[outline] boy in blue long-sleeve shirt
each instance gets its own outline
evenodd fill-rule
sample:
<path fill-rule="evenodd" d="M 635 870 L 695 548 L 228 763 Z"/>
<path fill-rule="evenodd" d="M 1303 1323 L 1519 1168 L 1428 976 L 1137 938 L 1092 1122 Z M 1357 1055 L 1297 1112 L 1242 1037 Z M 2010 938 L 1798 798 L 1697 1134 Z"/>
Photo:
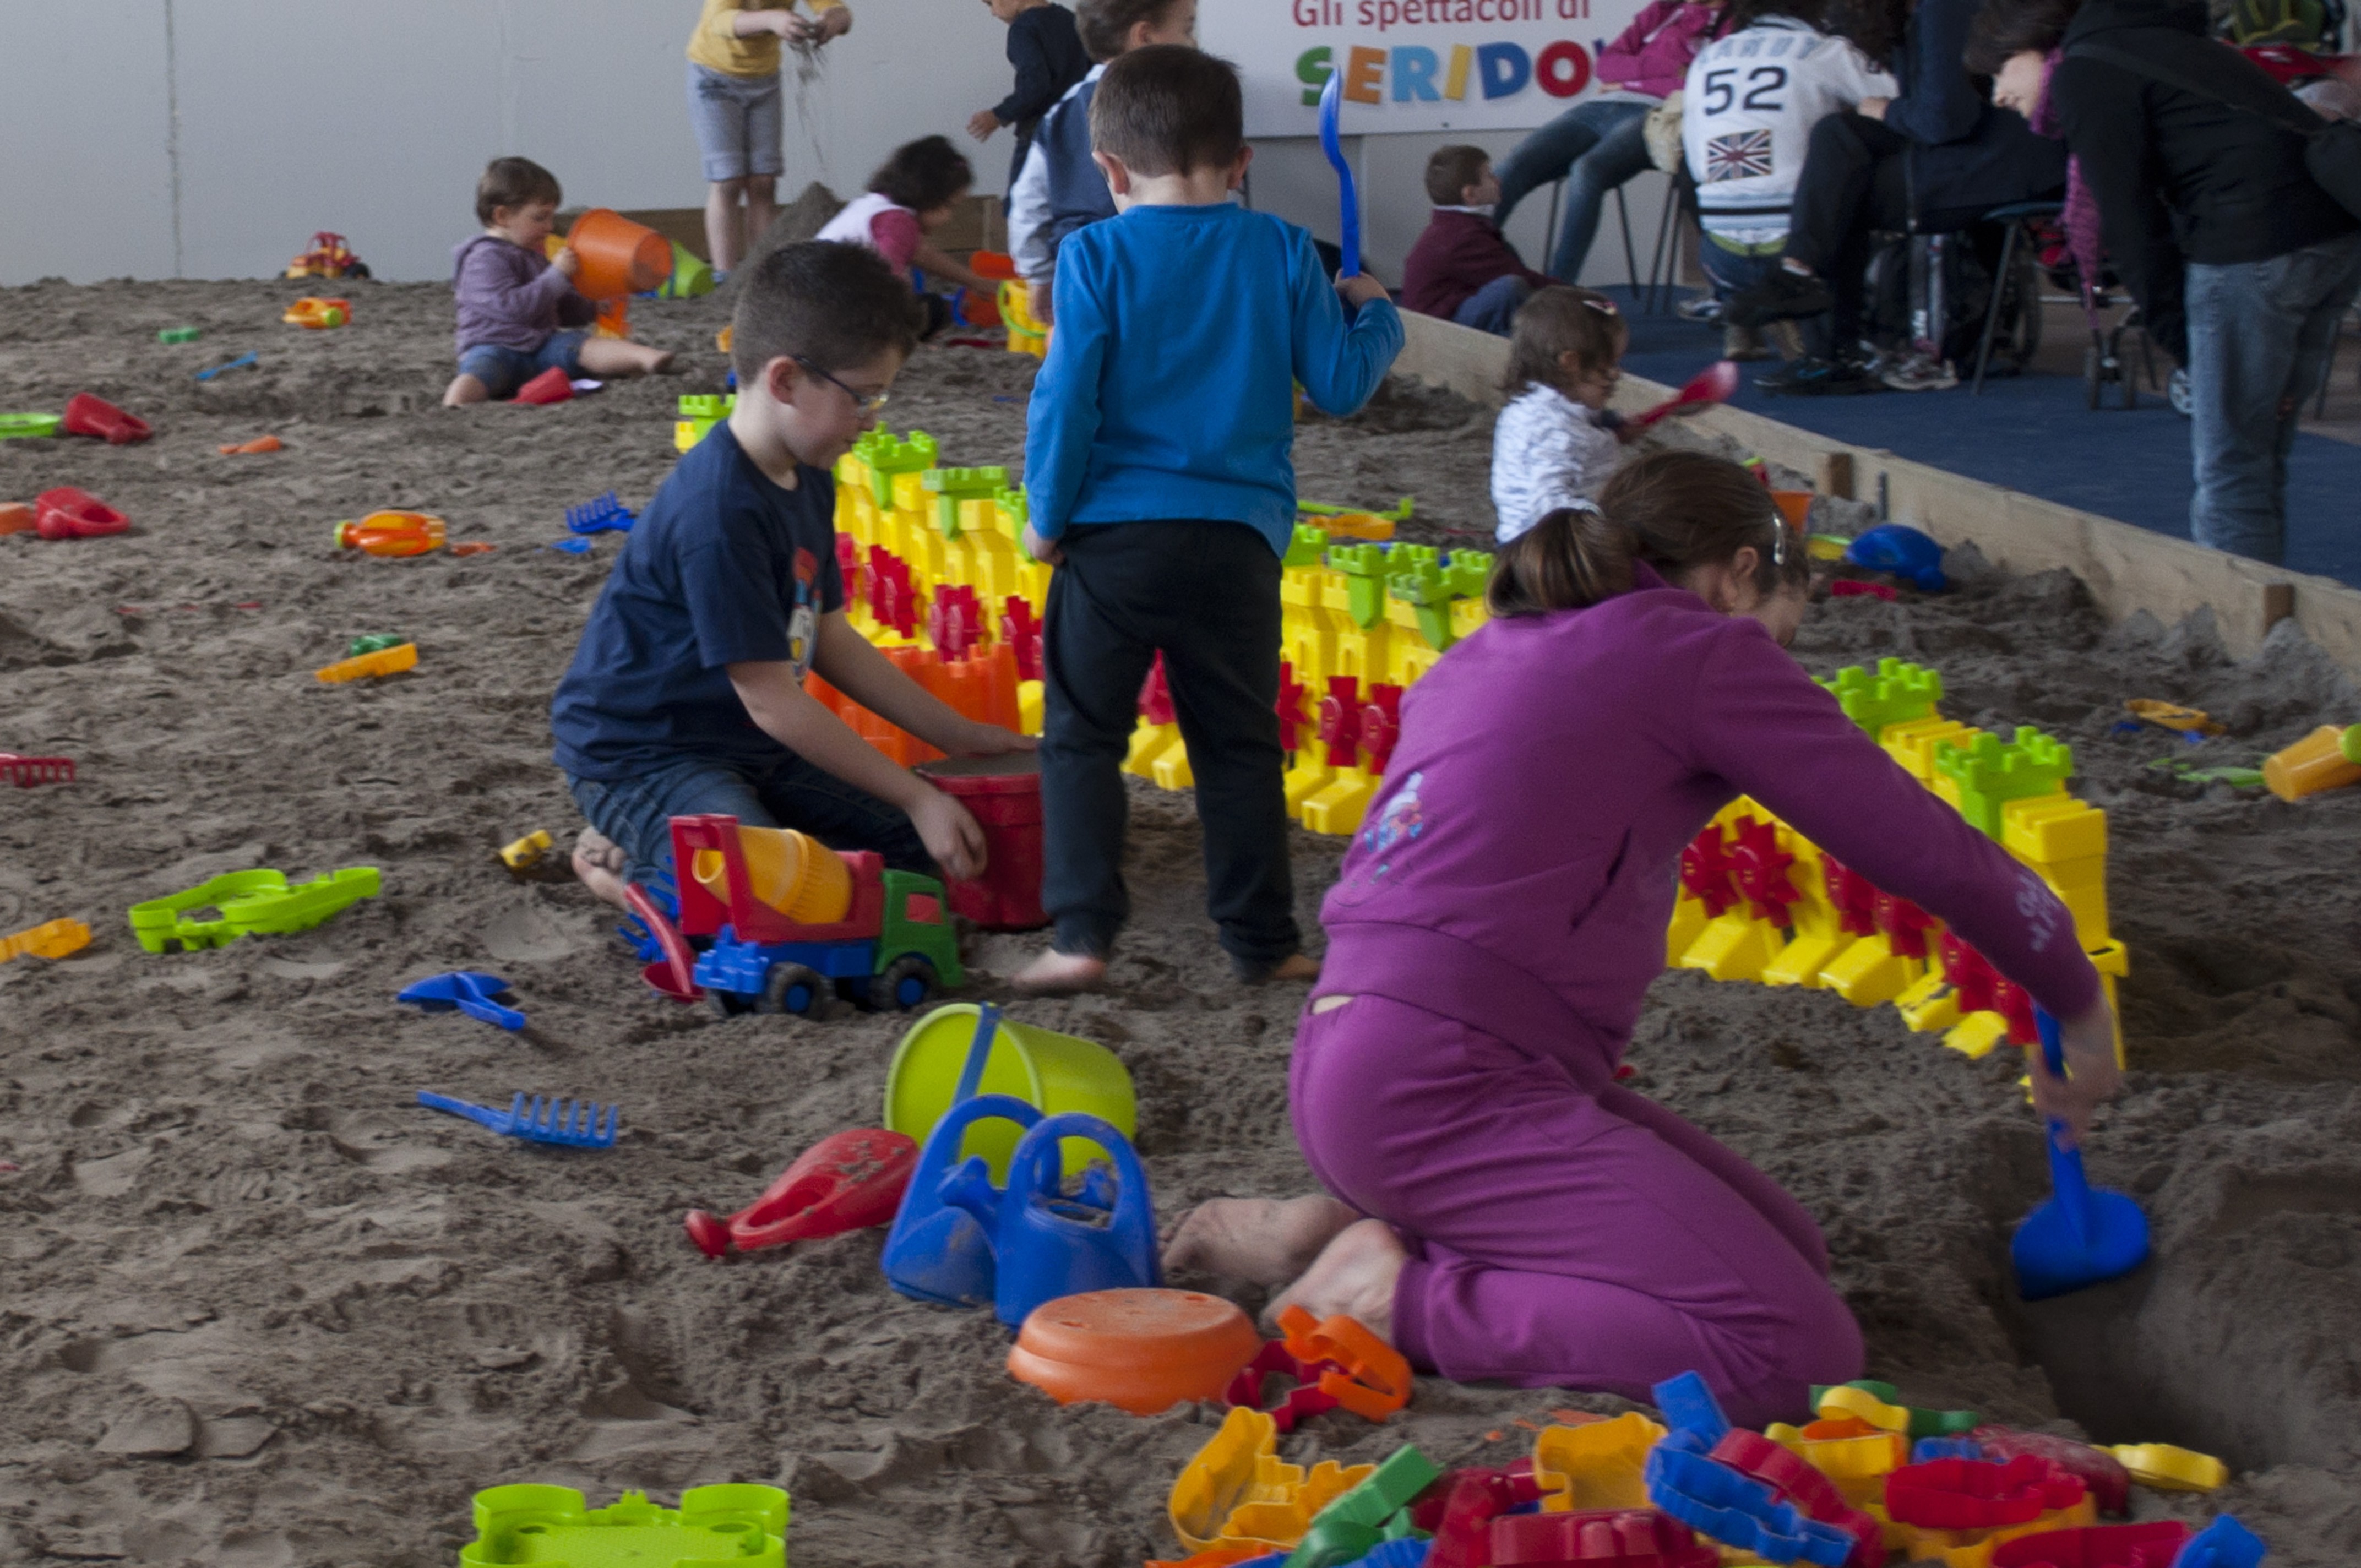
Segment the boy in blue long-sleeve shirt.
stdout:
<path fill-rule="evenodd" d="M 1045 620 L 1046 718 L 1041 751 L 1046 836 L 1044 903 L 1055 924 L 1052 948 L 1016 977 L 1028 990 L 1079 990 L 1099 982 L 1129 906 L 1120 868 L 1126 814 L 1121 771 L 1142 686 L 1159 652 L 1192 770 L 1205 843 L 1209 911 L 1241 979 L 1310 979 L 1317 970 L 1301 952 L 1290 871 L 1277 696 L 1281 638 L 1280 562 L 1294 528 L 1293 384 L 1331 414 L 1350 415 L 1371 396 L 1404 342 L 1400 318 L 1380 285 L 1362 275 L 1330 283 L 1304 230 L 1229 203 L 1249 162 L 1235 68 L 1182 46 L 1130 51 L 1106 70 L 1091 107 L 1094 152 L 1120 215 L 1071 235 L 1059 252 L 1059 323 L 1031 399 L 1027 448 L 1028 549 L 1057 565 Z M 1348 323 L 1338 293 L 1358 312 Z"/>

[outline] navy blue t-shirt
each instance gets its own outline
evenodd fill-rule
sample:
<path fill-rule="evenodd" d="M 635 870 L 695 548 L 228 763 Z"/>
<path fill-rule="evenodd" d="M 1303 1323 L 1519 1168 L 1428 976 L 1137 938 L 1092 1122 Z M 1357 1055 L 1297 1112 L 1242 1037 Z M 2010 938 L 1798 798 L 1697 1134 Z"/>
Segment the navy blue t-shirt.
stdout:
<path fill-rule="evenodd" d="M 556 762 L 571 776 L 607 781 L 624 779 L 687 756 L 754 766 L 778 762 L 787 750 L 755 725 L 729 679 L 726 665 L 741 662 L 788 662 L 800 680 L 811 663 L 818 617 L 841 609 L 844 595 L 835 549 L 833 478 L 823 470 L 803 466 L 792 491 L 764 477 L 724 422 L 682 457 L 630 532 L 552 704 Z"/>

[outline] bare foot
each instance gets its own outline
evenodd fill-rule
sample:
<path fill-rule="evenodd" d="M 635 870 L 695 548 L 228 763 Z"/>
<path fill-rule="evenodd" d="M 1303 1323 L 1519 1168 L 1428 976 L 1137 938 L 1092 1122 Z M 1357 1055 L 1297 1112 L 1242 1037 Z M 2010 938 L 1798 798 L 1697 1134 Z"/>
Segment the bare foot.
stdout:
<path fill-rule="evenodd" d="M 444 407 L 459 407 L 489 400 L 489 391 L 485 383 L 472 374 L 460 374 L 448 387 L 443 400 Z"/>
<path fill-rule="evenodd" d="M 1052 949 L 1040 955 L 1013 977 L 1010 983 L 1016 990 L 1042 995 L 1071 994 L 1095 989 L 1104 980 L 1107 966 L 1104 959 L 1083 955 L 1066 954 Z"/>
<path fill-rule="evenodd" d="M 628 907 L 624 873 L 628 869 L 628 858 L 622 849 L 592 828 L 585 828 L 579 837 L 571 860 L 577 876 L 597 897 L 618 907 Z"/>
<path fill-rule="evenodd" d="M 1409 1255 L 1388 1223 L 1378 1219 L 1363 1219 L 1347 1227 L 1330 1242 L 1306 1273 L 1269 1303 L 1265 1313 L 1266 1321 L 1275 1321 L 1279 1312 L 1290 1305 L 1302 1307 L 1316 1319 L 1345 1314 L 1390 1345 L 1394 1288 Z"/>
<path fill-rule="evenodd" d="M 1280 981 L 1316 981 L 1322 973 L 1319 961 L 1299 952 L 1285 959 L 1253 979 L 1248 983 L 1264 984 Z"/>
<path fill-rule="evenodd" d="M 1162 1255 L 1165 1269 L 1194 1269 L 1268 1287 L 1281 1286 L 1303 1274 L 1335 1236 L 1362 1217 L 1356 1210 L 1323 1193 L 1289 1200 L 1220 1199 L 1204 1202 L 1186 1215 Z"/>

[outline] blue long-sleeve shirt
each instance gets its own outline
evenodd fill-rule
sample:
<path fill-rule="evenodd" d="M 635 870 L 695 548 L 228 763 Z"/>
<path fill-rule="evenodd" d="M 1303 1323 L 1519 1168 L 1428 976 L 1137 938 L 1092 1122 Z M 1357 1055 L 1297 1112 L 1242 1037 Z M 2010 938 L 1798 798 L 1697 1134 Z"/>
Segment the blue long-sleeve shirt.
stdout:
<path fill-rule="evenodd" d="M 1305 231 L 1273 216 L 1229 205 L 1141 206 L 1074 233 L 1060 249 L 1055 286 L 1057 322 L 1029 402 L 1026 477 L 1032 527 L 1048 539 L 1073 525 L 1179 519 L 1239 521 L 1255 527 L 1283 555 L 1295 523 L 1293 383 L 1301 382 L 1312 403 L 1334 416 L 1349 415 L 1367 401 L 1404 344 L 1401 319 L 1389 301 L 1363 305 L 1350 324 Z"/>

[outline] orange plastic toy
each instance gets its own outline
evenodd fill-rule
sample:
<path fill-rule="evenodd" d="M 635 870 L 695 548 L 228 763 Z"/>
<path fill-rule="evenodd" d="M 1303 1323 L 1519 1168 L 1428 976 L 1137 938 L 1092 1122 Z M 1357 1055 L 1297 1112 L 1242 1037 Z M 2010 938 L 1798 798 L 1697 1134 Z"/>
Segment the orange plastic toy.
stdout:
<path fill-rule="evenodd" d="M 1028 1314 L 1006 1362 L 1011 1376 L 1045 1390 L 1061 1404 L 1101 1401 L 1137 1415 L 1157 1414 L 1184 1401 L 1218 1399 L 1232 1378 L 1261 1349 L 1260 1338 L 1244 1311 L 1227 1300 L 1196 1292 L 1135 1288 L 1090 1292 L 1050 1300 Z"/>
<path fill-rule="evenodd" d="M 573 283 L 577 291 L 593 301 L 606 301 L 654 290 L 671 275 L 674 260 L 671 242 L 656 232 L 607 209 L 596 208 L 585 212 L 572 226 L 566 242 L 579 257 L 581 265 Z"/>
<path fill-rule="evenodd" d="M 443 547 L 447 528 L 442 518 L 411 511 L 384 510 L 368 514 L 358 521 L 343 521 L 335 526 L 335 542 L 338 549 L 356 549 L 373 555 L 401 557 L 421 555 Z"/>
<path fill-rule="evenodd" d="M 1351 1317 L 1340 1315 L 1316 1321 L 1302 1308 L 1291 1307 L 1279 1314 L 1287 1350 L 1303 1364 L 1330 1363 L 1339 1369 L 1322 1373 L 1318 1387 L 1343 1408 L 1375 1422 L 1407 1405 L 1413 1382 L 1406 1359 Z"/>
<path fill-rule="evenodd" d="M 2312 794 L 2361 783 L 2361 727 L 2322 726 L 2305 739 L 2267 759 L 2262 771 L 2267 786 L 2280 799 L 2291 802 Z"/>
<path fill-rule="evenodd" d="M 1394 539 L 1397 526 L 1392 520 L 1366 512 L 1343 512 L 1332 514 L 1312 514 L 1305 521 L 1333 536 L 1365 542 L 1386 543 Z"/>
<path fill-rule="evenodd" d="M 330 279 L 369 276 L 368 269 L 349 249 L 343 236 L 326 231 L 317 231 L 307 249 L 291 260 L 284 275 L 291 279 L 316 277 Z"/>
<path fill-rule="evenodd" d="M 283 451 L 283 444 L 277 436 L 267 434 L 246 443 L 219 445 L 218 450 L 221 455 L 258 455 Z"/>
<path fill-rule="evenodd" d="M 1003 641 L 961 660 L 946 660 L 933 651 L 908 645 L 880 650 L 916 682 L 966 718 L 1015 729 L 1019 726 L 1017 666 L 1014 646 Z M 942 753 L 852 701 L 816 675 L 807 675 L 805 688 L 874 748 L 906 768 L 941 759 Z"/>
<path fill-rule="evenodd" d="M 315 678 L 324 684 L 343 684 L 362 678 L 387 675 L 414 668 L 418 662 L 418 652 L 414 644 L 406 642 L 394 647 L 341 661 L 315 672 Z"/>
<path fill-rule="evenodd" d="M 314 330 L 339 327 L 351 320 L 352 312 L 349 301 L 342 298 L 304 297 L 296 301 L 282 315 L 282 322 Z"/>
<path fill-rule="evenodd" d="M 87 924 L 72 919 L 57 919 L 0 939 L 0 964 L 28 954 L 54 960 L 67 957 L 87 946 L 93 938 Z"/>
<path fill-rule="evenodd" d="M 19 532 L 34 531 L 38 525 L 36 510 L 29 503 L 0 502 L 0 536 Z"/>

